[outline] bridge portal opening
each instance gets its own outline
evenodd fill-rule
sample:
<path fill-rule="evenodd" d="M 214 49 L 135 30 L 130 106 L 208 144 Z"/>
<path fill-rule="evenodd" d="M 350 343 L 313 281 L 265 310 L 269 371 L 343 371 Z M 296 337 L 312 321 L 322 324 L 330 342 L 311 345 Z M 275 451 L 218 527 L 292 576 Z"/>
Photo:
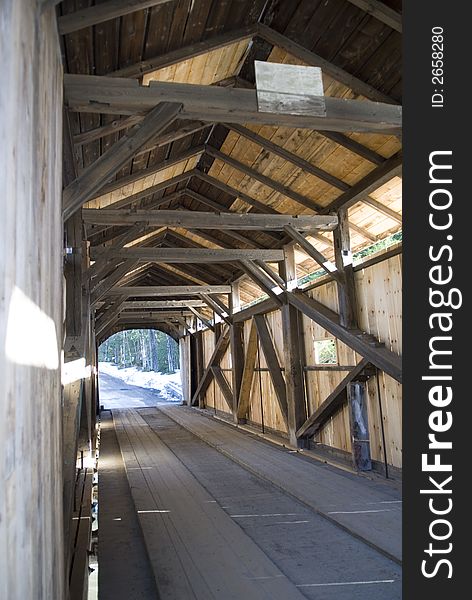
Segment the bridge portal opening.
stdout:
<path fill-rule="evenodd" d="M 118 332 L 106 339 L 99 347 L 99 391 L 100 405 L 105 409 L 155 406 L 160 403 L 171 402 L 178 403 L 182 402 L 182 386 L 180 374 L 180 359 L 178 343 L 170 336 L 159 330 L 148 328 L 130 329 Z"/>

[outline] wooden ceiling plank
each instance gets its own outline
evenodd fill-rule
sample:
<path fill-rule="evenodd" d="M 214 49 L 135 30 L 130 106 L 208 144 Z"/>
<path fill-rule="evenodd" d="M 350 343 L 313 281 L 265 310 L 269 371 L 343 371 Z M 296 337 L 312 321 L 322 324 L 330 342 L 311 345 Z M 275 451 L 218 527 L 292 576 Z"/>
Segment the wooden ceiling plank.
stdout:
<path fill-rule="evenodd" d="M 235 124 L 224 124 L 227 128 L 252 141 L 271 153 L 280 157 L 306 172 L 318 178 L 343 191 L 347 190 L 350 186 L 340 179 L 318 167 L 297 155 L 274 143 L 270 140 L 262 136 L 243 126 Z"/>
<path fill-rule="evenodd" d="M 108 0 L 108 1 L 62 16 L 58 18 L 58 28 L 59 34 L 64 35 L 101 23 L 120 17 L 127 14 L 167 3 L 173 0 L 135 0 L 131 2 L 128 0 Z"/>
<path fill-rule="evenodd" d="M 90 200 L 94 199 L 124 187 L 132 184 L 166 169 L 200 154 L 204 151 L 204 146 L 198 146 L 190 148 L 184 152 L 161 162 L 146 169 L 142 169 L 128 176 L 119 178 L 99 188 Z M 182 174 L 183 180 L 189 176 Z M 148 190 L 144 190 L 140 193 L 144 193 Z M 115 145 L 111 148 L 114 149 Z"/>
<path fill-rule="evenodd" d="M 257 25 L 252 25 L 246 27 L 228 31 L 210 38 L 193 43 L 171 51 L 139 62 L 110 73 L 111 76 L 120 77 L 140 77 L 145 74 L 162 69 L 224 47 L 237 43 L 246 39 L 250 39 L 257 33 Z"/>
<path fill-rule="evenodd" d="M 211 156 L 224 162 L 233 168 L 258 181 L 264 185 L 291 199 L 297 203 L 316 212 L 320 212 L 323 208 L 313 200 L 298 193 L 286 186 L 262 174 L 250 167 L 212 147 L 207 145 L 206 152 Z"/>
<path fill-rule="evenodd" d="M 347 1 L 356 6 L 362 10 L 400 33 L 402 33 L 402 15 L 379 0 L 349 0 Z"/>
<path fill-rule="evenodd" d="M 283 49 L 308 65 L 320 67 L 324 72 L 340 83 L 344 84 L 356 94 L 361 95 L 370 100 L 390 104 L 398 104 L 395 100 L 363 81 L 327 60 L 287 37 L 271 28 L 261 23 L 258 27 L 258 35 L 271 44 Z"/>

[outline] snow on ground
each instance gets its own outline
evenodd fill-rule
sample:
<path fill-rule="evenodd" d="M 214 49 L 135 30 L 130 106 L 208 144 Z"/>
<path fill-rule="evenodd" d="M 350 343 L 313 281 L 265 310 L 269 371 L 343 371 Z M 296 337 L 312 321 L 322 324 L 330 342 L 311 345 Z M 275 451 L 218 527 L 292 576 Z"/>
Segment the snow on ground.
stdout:
<path fill-rule="evenodd" d="M 182 399 L 180 371 L 178 370 L 173 374 L 167 374 L 151 371 L 146 372 L 140 370 L 135 367 L 119 368 L 114 364 L 107 362 L 99 362 L 99 371 L 120 379 L 129 385 L 133 385 L 145 388 L 158 390 L 163 397 L 169 400 L 173 401 Z"/>

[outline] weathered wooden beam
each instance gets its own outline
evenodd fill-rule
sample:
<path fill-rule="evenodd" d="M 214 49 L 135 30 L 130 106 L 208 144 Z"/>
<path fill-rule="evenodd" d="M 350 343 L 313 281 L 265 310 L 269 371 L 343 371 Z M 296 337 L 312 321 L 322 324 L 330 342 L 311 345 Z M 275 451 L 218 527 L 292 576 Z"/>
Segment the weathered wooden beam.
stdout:
<path fill-rule="evenodd" d="M 244 420 L 247 416 L 249 408 L 251 391 L 255 370 L 256 361 L 258 349 L 258 339 L 256 326 L 254 320 L 252 320 L 248 339 L 246 347 L 243 372 L 240 387 L 237 410 L 237 420 Z"/>
<path fill-rule="evenodd" d="M 229 344 L 229 327 L 225 326 L 216 344 L 207 366 L 192 398 L 191 403 L 192 407 L 196 403 L 200 396 L 204 395 L 211 381 L 213 374 L 212 367 L 218 366 Z"/>
<path fill-rule="evenodd" d="M 124 260 L 120 258 L 104 261 L 100 260 L 95 262 L 84 274 L 82 283 L 84 284 L 90 281 L 91 290 L 93 293 L 94 288 L 98 285 L 103 278 L 107 276 L 110 272 L 115 270 Z"/>
<path fill-rule="evenodd" d="M 347 402 L 347 394 L 346 389 L 348 385 L 360 375 L 369 364 L 368 360 L 363 358 L 342 380 L 331 393 L 320 405 L 317 409 L 303 424 L 296 432 L 297 438 L 308 437 L 314 435 L 317 430 Z"/>
<path fill-rule="evenodd" d="M 400 33 L 402 32 L 402 15 L 379 0 L 347 0 L 352 4 L 360 8 L 367 13 Z"/>
<path fill-rule="evenodd" d="M 303 293 L 295 291 L 287 294 L 287 298 L 290 304 L 294 306 L 304 314 L 370 362 L 401 383 L 402 381 L 402 364 L 401 357 L 397 355 L 378 343 L 373 336 L 361 331 L 355 331 L 349 330 L 342 326 L 339 321 L 339 316 L 335 312 Z"/>
<path fill-rule="evenodd" d="M 227 404 L 228 408 L 232 411 L 233 407 L 233 397 L 231 388 L 226 379 L 222 370 L 220 366 L 211 366 L 213 376 L 219 387 Z"/>
<path fill-rule="evenodd" d="M 363 81 L 327 60 L 304 47 L 264 24 L 260 23 L 258 27 L 258 35 L 267 42 L 285 50 L 290 54 L 300 59 L 308 65 L 320 67 L 323 71 L 337 81 L 347 86 L 355 93 L 377 102 L 384 102 L 390 104 L 397 104 L 397 102 L 385 94 L 376 89 L 369 84 Z"/>
<path fill-rule="evenodd" d="M 171 66 L 180 62 L 188 60 L 207 53 L 253 37 L 257 30 L 257 25 L 251 25 L 246 27 L 234 30 L 227 31 L 219 35 L 213 36 L 209 38 L 171 51 L 133 64 L 113 72 L 109 74 L 118 77 L 140 77 L 145 74 L 151 72 Z"/>
<path fill-rule="evenodd" d="M 288 408 L 287 403 L 286 384 L 281 369 L 277 355 L 268 326 L 264 315 L 256 315 L 254 318 L 261 347 L 265 357 L 281 413 L 288 426 Z"/>
<path fill-rule="evenodd" d="M 227 285 L 183 285 L 179 286 L 120 286 L 110 289 L 107 295 L 125 295 L 128 297 L 151 297 L 174 296 L 197 296 L 202 293 L 226 294 L 231 293 L 231 286 Z"/>
<path fill-rule="evenodd" d="M 85 223 L 116 225 L 126 225 L 144 222 L 150 226 L 182 227 L 188 229 L 249 230 L 263 230 L 282 231 L 287 225 L 295 230 L 310 232 L 315 230 L 332 231 L 337 225 L 337 218 L 333 216 L 305 215 L 296 216 L 286 215 L 268 215 L 248 213 L 215 213 L 185 210 L 161 210 L 157 211 L 143 210 L 121 210 L 105 209 L 83 209 L 82 216 Z"/>
<path fill-rule="evenodd" d="M 326 117 L 317 117 L 309 114 L 297 115 L 286 113 L 265 113 L 258 110 L 256 90 L 164 82 L 152 82 L 147 86 L 139 86 L 138 80 L 88 75 L 65 74 L 64 78 L 66 106 L 72 111 L 127 115 L 152 109 L 160 102 L 178 103 L 183 105 L 180 115 L 183 118 L 214 122 L 255 123 L 300 128 L 340 131 L 378 132 L 396 134 L 401 132 L 401 107 L 377 102 L 354 100 L 326 97 Z"/>
<path fill-rule="evenodd" d="M 130 259 L 125 261 L 118 267 L 107 277 L 100 282 L 94 289 L 91 294 L 90 304 L 93 306 L 103 297 L 107 294 L 111 288 L 117 284 L 122 278 L 138 264 L 135 259 Z"/>
<path fill-rule="evenodd" d="M 58 30 L 61 35 L 65 35 L 79 30 L 88 27 L 111 20 L 136 11 L 142 10 L 170 2 L 172 0 L 109 0 L 90 7 L 73 12 L 58 18 Z"/>
<path fill-rule="evenodd" d="M 207 294 L 202 293 L 200 296 L 210 309 L 211 308 L 226 324 L 231 325 L 231 320 L 227 311 L 228 310 L 223 310 L 217 302 Z"/>
<path fill-rule="evenodd" d="M 111 249 L 95 247 L 90 250 L 92 259 L 132 258 L 142 261 L 170 263 L 203 263 L 234 262 L 244 260 L 255 260 L 257 259 L 272 262 L 277 262 L 283 259 L 283 251 L 275 249 L 219 249 L 197 248 L 163 248 L 133 247 L 118 249 Z"/>
<path fill-rule="evenodd" d="M 257 260 L 253 262 L 258 267 L 270 277 L 281 289 L 285 290 L 285 283 L 283 279 L 275 272 L 269 264 L 262 261 Z"/>
<path fill-rule="evenodd" d="M 232 382 L 233 398 L 232 409 L 233 419 L 236 423 L 238 420 L 238 400 L 240 396 L 244 370 L 244 365 L 245 361 L 244 356 L 244 323 L 239 323 L 235 324 L 233 323 L 230 330 L 231 353 L 232 371 Z"/>
<path fill-rule="evenodd" d="M 326 259 L 321 252 L 320 252 L 301 234 L 291 226 L 286 226 L 284 230 L 311 258 L 317 262 L 326 273 L 331 275 L 340 285 L 344 285 L 344 280 L 343 276 L 332 262 Z"/>
<path fill-rule="evenodd" d="M 241 268 L 262 291 L 264 293 L 274 300 L 277 305 L 282 305 L 282 301 L 278 294 L 275 293 L 276 284 L 263 272 L 254 264 L 249 260 L 240 261 Z M 283 250 L 282 252 L 282 260 L 283 258 Z"/>
<path fill-rule="evenodd" d="M 203 315 L 200 311 L 196 310 L 196 308 L 190 305 L 189 308 L 192 313 L 209 329 L 214 332 L 215 330 L 213 323 Z M 207 306 L 207 304 L 203 302 L 202 301 L 202 306 Z"/>
<path fill-rule="evenodd" d="M 355 184 L 347 191 L 342 194 L 327 206 L 323 208 L 321 212 L 325 214 L 333 212 L 340 208 L 348 208 L 360 201 L 396 176 L 400 175 L 402 168 L 402 153 L 399 152 L 384 162 L 383 164 L 372 171 L 365 177 Z"/>
<path fill-rule="evenodd" d="M 155 309 L 162 309 L 181 308 L 185 309 L 200 308 L 206 306 L 204 302 L 196 300 L 185 299 L 187 300 L 163 300 L 149 301 L 127 300 L 122 308 L 127 309 L 146 309 L 150 310 Z"/>
<path fill-rule="evenodd" d="M 301 326 L 299 322 L 301 316 L 296 307 L 288 303 L 287 298 L 294 293 L 289 291 L 284 294 L 281 310 L 282 324 L 285 376 L 287 407 L 288 433 L 290 444 L 294 447 L 298 447 L 296 432 L 306 418 L 306 407 L 301 348 L 304 339 L 300 337 Z M 279 263 L 279 272 L 284 281 L 287 291 L 297 287 L 297 274 L 294 247 L 291 245 L 284 248 L 285 254 L 284 262 Z"/>
<path fill-rule="evenodd" d="M 161 319 L 192 316 L 193 313 L 189 310 L 182 309 L 156 310 L 124 310 L 124 306 L 120 312 L 120 318 L 137 319 L 145 319 L 156 320 Z"/>
<path fill-rule="evenodd" d="M 344 208 L 338 211 L 338 226 L 333 233 L 335 260 L 336 270 L 330 274 L 337 280 L 337 287 L 339 310 L 339 324 L 348 329 L 353 329 L 357 328 L 358 316 L 357 297 L 353 266 L 353 259 L 351 249 L 348 216 L 348 210 Z M 339 278 L 334 277 L 336 272 Z"/>
<path fill-rule="evenodd" d="M 108 150 L 80 174 L 78 178 L 63 191 L 64 220 L 66 220 L 103 187 L 103 184 L 116 174 L 135 154 L 138 149 L 161 131 L 176 118 L 181 108 L 180 104 L 162 103 L 152 109 L 142 122 L 135 125 L 131 131 L 126 134 Z"/>

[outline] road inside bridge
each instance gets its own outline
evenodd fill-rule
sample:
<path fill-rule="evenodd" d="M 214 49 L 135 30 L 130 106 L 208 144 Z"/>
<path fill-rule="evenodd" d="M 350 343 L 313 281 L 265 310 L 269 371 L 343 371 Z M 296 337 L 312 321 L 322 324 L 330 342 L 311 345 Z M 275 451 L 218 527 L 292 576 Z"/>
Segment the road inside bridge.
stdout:
<path fill-rule="evenodd" d="M 103 411 L 99 471 L 99 599 L 226 600 L 293 600 L 306 598 L 320 600 L 395 600 L 401 599 L 401 569 L 399 563 L 401 504 L 397 487 L 381 481 L 369 480 L 301 456 L 192 409 L 164 401 L 156 392 L 128 385 L 112 377 L 101 375 L 100 403 L 112 411 Z"/>

